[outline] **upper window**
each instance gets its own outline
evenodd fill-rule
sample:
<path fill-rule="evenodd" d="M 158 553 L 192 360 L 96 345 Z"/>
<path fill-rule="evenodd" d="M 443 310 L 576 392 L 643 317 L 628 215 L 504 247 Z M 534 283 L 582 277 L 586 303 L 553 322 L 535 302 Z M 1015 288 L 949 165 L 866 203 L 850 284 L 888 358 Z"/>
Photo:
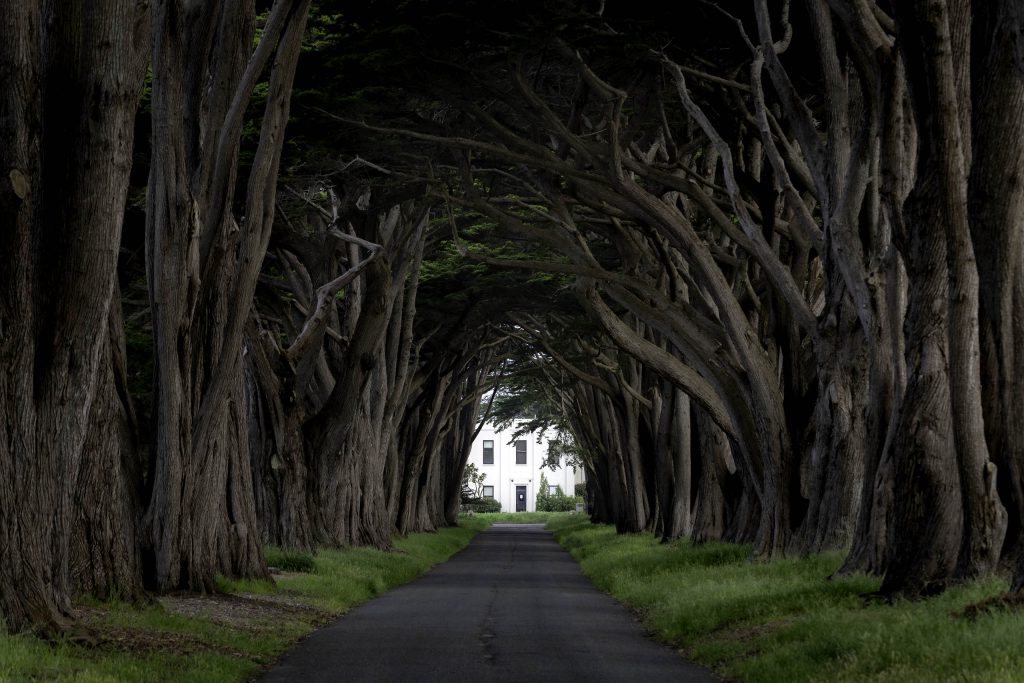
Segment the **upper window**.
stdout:
<path fill-rule="evenodd" d="M 482 497 L 487 497 L 494 498 L 494 486 L 485 485 L 482 489 Z"/>
<path fill-rule="evenodd" d="M 493 440 L 483 440 L 483 464 L 488 465 L 494 464 L 494 444 Z"/>
<path fill-rule="evenodd" d="M 527 464 L 527 444 L 526 440 L 519 440 L 515 442 L 516 454 L 516 465 L 523 465 Z"/>

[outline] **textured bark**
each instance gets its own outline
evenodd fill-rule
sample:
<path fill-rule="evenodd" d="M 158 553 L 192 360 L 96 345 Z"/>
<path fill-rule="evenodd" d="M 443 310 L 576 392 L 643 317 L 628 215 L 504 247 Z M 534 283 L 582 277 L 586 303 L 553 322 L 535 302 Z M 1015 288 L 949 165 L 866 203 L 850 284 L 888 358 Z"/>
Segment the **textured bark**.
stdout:
<path fill-rule="evenodd" d="M 978 312 L 978 275 L 971 238 L 967 179 L 971 154 L 970 127 L 971 103 L 965 90 L 963 69 L 970 67 L 963 36 L 970 33 L 969 4 L 923 2 L 900 8 L 901 27 L 907 47 L 904 53 L 921 139 L 915 188 L 908 200 L 907 216 L 911 231 L 907 256 L 910 297 L 907 319 L 909 385 L 903 403 L 895 446 L 896 510 L 892 556 L 882 591 L 914 595 L 943 589 L 951 580 L 970 578 L 992 571 L 999 557 L 1006 527 L 1006 513 L 996 491 L 996 466 L 989 460 L 982 415 Z"/>
<path fill-rule="evenodd" d="M 694 408 L 694 418 L 698 439 L 701 462 L 695 506 L 692 539 L 694 543 L 704 543 L 724 540 L 726 531 L 730 524 L 739 493 L 738 476 L 727 437 L 708 417 Z"/>
<path fill-rule="evenodd" d="M 421 259 L 426 216 L 416 203 L 405 203 L 365 217 L 363 237 L 383 246 L 379 257 L 367 265 L 361 277 L 357 321 L 344 326 L 352 333 L 334 371 L 335 383 L 318 412 L 305 423 L 303 428 L 312 481 L 311 499 L 315 539 L 330 546 L 365 545 L 388 548 L 397 524 L 392 516 L 397 467 L 395 448 L 400 416 L 406 405 L 413 345 L 412 322 L 415 316 L 416 277 Z"/>
<path fill-rule="evenodd" d="M 1016 22 L 1018 31 L 1021 15 L 1013 16 L 1010 2 L 975 3 L 974 40 L 971 69 L 973 111 L 972 152 L 969 198 L 972 239 L 978 263 L 980 298 L 980 333 L 985 434 L 989 450 L 999 470 L 997 486 L 1008 513 L 1008 527 L 1004 555 L 1019 562 L 1013 585 L 1015 591 L 1024 587 L 1024 469 L 1024 389 L 1019 379 L 1024 376 L 1024 354 L 1016 348 L 1024 337 L 1024 250 L 1020 227 L 1024 221 L 1024 82 L 1014 56 L 1021 37 L 1012 30 Z"/>
<path fill-rule="evenodd" d="M 832 308 L 825 317 L 826 325 L 834 325 L 837 329 L 822 330 L 817 359 L 818 388 L 814 419 L 815 441 L 802 466 L 801 479 L 802 495 L 808 502 L 808 510 L 795 541 L 798 551 L 804 553 L 849 548 L 859 513 L 869 441 L 867 417 L 869 392 L 868 349 L 860 330 L 859 321 L 837 277 L 833 275 L 831 283 L 834 294 Z"/>
<path fill-rule="evenodd" d="M 154 324 L 157 385 L 152 493 L 145 519 L 149 581 L 157 589 L 215 590 L 215 574 L 266 577 L 253 498 L 247 431 L 243 419 L 247 410 L 241 359 L 243 333 L 273 221 L 276 179 L 294 72 L 304 29 L 309 0 L 280 0 L 273 5 L 258 46 L 253 50 L 255 7 L 250 3 L 213 2 L 184 7 L 168 0 L 155 3 L 153 62 L 153 149 L 147 207 L 147 273 Z M 245 107 L 262 71 L 274 59 L 259 142 L 249 175 L 243 220 L 234 216 L 234 203 L 239 145 Z"/>
<path fill-rule="evenodd" d="M 124 601 L 135 601 L 143 596 L 139 525 L 142 512 L 143 466 L 140 437 L 128 390 L 123 328 L 118 300 L 111 307 L 108 341 L 101 352 L 95 399 L 89 415 L 89 433 L 85 443 L 75 500 L 76 515 L 72 537 L 71 573 L 75 591 L 103 599 L 117 598 Z"/>
<path fill-rule="evenodd" d="M 302 430 L 304 407 L 297 397 L 286 387 L 287 377 L 282 378 L 283 371 L 276 372 L 271 359 L 279 352 L 270 330 L 257 330 L 252 325 L 246 339 L 246 381 L 248 414 L 246 420 L 249 432 L 249 451 L 252 461 L 252 470 L 256 478 L 254 495 L 262 542 L 283 547 L 310 550 L 314 545 L 308 502 L 308 472 Z"/>
<path fill-rule="evenodd" d="M 92 408 L 104 382 L 109 350 L 108 318 L 114 291 L 117 257 L 132 148 L 132 124 L 143 77 L 146 15 L 139 4 L 126 0 L 107 0 L 98 2 L 18 3 L 5 8 L 5 37 L 0 46 L 0 70 L 6 77 L 0 104 L 0 411 L 4 416 L 0 432 L 0 542 L 5 560 L 0 568 L 0 617 L 9 631 L 36 628 L 52 634 L 62 629 L 72 615 L 71 537 L 77 519 L 76 498 L 82 472 L 98 462 L 83 459 Z"/>

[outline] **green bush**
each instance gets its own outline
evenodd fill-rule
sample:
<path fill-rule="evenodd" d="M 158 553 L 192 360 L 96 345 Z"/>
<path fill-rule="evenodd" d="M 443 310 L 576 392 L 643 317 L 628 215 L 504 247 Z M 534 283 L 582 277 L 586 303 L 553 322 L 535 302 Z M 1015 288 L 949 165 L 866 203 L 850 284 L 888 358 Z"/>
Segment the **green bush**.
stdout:
<path fill-rule="evenodd" d="M 462 507 L 464 512 L 485 513 L 501 512 L 501 503 L 493 497 L 481 497 L 483 498 L 470 499 L 465 502 Z"/>
<path fill-rule="evenodd" d="M 316 569 L 315 562 L 312 554 L 298 551 L 282 549 L 275 547 L 266 547 L 264 553 L 268 566 L 272 567 L 280 571 L 285 571 L 307 573 L 315 573 Z"/>
<path fill-rule="evenodd" d="M 570 512 L 575 511 L 577 503 L 583 504 L 583 499 L 575 496 L 568 496 L 563 494 L 559 486 L 556 493 L 543 496 L 538 495 L 537 508 L 537 512 Z"/>
<path fill-rule="evenodd" d="M 548 492 L 549 486 L 545 475 L 542 473 L 536 500 L 536 512 L 570 512 L 575 510 L 577 504 L 583 504 L 583 498 L 578 496 L 569 496 L 565 495 L 561 486 L 557 486 L 554 494 Z"/>

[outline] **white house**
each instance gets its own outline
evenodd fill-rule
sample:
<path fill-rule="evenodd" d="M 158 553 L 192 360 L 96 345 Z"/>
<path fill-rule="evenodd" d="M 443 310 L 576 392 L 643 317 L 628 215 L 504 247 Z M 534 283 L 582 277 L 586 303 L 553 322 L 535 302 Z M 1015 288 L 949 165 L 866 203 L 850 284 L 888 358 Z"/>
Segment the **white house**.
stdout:
<path fill-rule="evenodd" d="M 550 432 L 546 433 L 538 444 L 537 432 L 526 434 L 509 443 L 515 430 L 513 426 L 504 431 L 496 431 L 493 424 L 485 424 L 474 442 L 468 462 L 476 465 L 479 472 L 484 475 L 482 495 L 494 497 L 501 503 L 503 512 L 536 511 L 536 498 L 542 475 L 546 478 L 551 494 L 560 486 L 565 495 L 574 496 L 575 484 L 583 481 L 582 472 L 564 463 L 555 471 L 543 466 L 547 455 Z"/>

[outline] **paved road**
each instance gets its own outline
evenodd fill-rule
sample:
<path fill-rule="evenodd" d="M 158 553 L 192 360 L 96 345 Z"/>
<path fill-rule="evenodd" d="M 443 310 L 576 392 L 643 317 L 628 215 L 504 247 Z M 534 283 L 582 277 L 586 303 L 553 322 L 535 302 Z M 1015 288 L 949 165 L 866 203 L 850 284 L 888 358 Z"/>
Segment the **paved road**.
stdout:
<path fill-rule="evenodd" d="M 304 640 L 259 681 L 380 681 L 466 683 L 518 681 L 666 681 L 713 682 L 709 673 L 679 657 L 675 652 L 646 638 L 626 609 L 598 590 L 582 575 L 578 565 L 541 525 L 497 525 L 479 535 L 461 552 L 416 580 L 360 606 Z"/>

